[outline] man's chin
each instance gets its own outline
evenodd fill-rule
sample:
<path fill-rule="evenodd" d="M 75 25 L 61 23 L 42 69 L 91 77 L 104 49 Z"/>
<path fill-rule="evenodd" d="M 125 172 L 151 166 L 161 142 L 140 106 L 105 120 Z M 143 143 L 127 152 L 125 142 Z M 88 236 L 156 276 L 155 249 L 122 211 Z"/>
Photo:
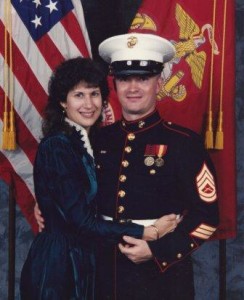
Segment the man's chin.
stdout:
<path fill-rule="evenodd" d="M 148 112 L 146 112 L 142 110 L 130 109 L 125 109 L 127 110 L 123 110 L 123 113 L 126 118 L 127 116 L 127 119 L 133 119 L 133 120 L 142 118 L 148 114 L 150 113 Z"/>

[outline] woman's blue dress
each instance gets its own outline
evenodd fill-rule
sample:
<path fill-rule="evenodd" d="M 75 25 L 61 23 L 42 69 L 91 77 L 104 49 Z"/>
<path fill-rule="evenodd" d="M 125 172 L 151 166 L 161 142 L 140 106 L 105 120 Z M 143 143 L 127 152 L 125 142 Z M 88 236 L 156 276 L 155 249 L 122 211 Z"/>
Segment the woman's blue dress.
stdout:
<path fill-rule="evenodd" d="M 90 300 L 94 299 L 94 281 L 95 275 L 94 244 L 96 237 L 104 238 L 116 243 L 125 234 L 140 238 L 143 231 L 143 227 L 132 224 L 123 225 L 104 221 L 95 217 L 95 210 L 94 197 L 97 191 L 97 185 L 93 157 L 89 155 L 81 138 L 81 134 L 74 129 L 71 135 L 67 135 L 60 132 L 44 138 L 40 143 L 34 165 L 34 179 L 36 199 L 45 221 L 45 230 L 37 235 L 32 244 L 22 271 L 21 277 L 20 292 L 22 300 L 69 300 L 73 299 Z"/>

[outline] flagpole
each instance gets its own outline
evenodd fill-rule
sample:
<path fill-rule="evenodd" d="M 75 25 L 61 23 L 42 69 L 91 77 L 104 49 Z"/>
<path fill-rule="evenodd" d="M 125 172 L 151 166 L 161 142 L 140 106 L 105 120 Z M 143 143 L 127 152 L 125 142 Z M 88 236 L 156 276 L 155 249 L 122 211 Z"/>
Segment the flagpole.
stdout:
<path fill-rule="evenodd" d="M 14 300 L 15 298 L 15 201 L 12 183 L 9 188 L 9 219 L 8 240 L 8 300 Z"/>
<path fill-rule="evenodd" d="M 219 299 L 222 300 L 226 300 L 226 241 L 225 239 L 221 239 L 220 241 L 219 239 Z"/>

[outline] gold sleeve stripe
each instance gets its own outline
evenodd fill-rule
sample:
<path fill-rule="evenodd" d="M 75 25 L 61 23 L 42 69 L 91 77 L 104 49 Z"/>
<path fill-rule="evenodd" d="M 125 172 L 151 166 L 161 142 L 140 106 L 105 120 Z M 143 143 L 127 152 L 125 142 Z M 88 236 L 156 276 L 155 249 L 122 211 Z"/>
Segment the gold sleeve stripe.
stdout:
<path fill-rule="evenodd" d="M 203 239 L 207 239 L 215 232 L 217 228 L 210 226 L 209 226 L 205 224 L 202 224 L 194 230 L 191 234 L 192 236 Z"/>
<path fill-rule="evenodd" d="M 216 227 L 210 226 L 205 224 L 201 224 L 198 228 L 200 228 L 210 231 L 214 232 L 216 229 Z"/>

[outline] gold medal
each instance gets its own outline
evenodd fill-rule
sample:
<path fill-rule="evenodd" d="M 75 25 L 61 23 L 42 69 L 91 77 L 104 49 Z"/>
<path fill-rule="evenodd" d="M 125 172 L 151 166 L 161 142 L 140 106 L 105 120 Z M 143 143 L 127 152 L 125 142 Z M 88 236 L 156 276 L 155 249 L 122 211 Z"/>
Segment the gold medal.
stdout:
<path fill-rule="evenodd" d="M 155 165 L 158 167 L 162 167 L 164 164 L 164 159 L 162 158 L 165 154 L 167 150 L 167 146 L 165 145 L 158 145 L 157 150 L 157 158 L 155 160 Z"/>
<path fill-rule="evenodd" d="M 155 161 L 155 165 L 158 167 L 162 167 L 164 164 L 164 160 L 160 157 L 158 157 Z"/>
<path fill-rule="evenodd" d="M 144 161 L 145 165 L 148 166 L 152 166 L 154 163 L 154 158 L 150 156 L 149 156 L 145 158 Z"/>

